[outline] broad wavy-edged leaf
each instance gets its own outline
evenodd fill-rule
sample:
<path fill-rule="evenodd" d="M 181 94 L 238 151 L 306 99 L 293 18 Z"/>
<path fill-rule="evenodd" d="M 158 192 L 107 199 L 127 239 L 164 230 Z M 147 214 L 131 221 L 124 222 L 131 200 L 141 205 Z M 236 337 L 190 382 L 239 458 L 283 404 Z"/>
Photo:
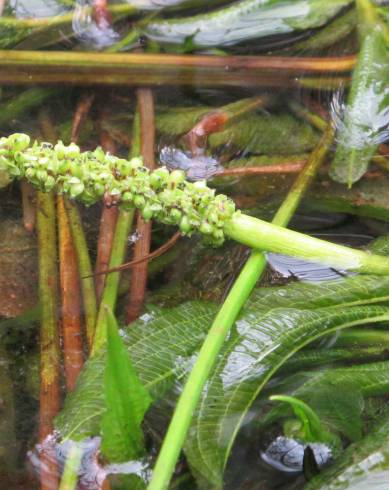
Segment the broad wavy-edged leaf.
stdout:
<path fill-rule="evenodd" d="M 124 462 L 138 457 L 144 453 L 144 446 L 143 431 L 141 425 L 145 414 L 152 400 L 148 392 L 141 382 L 133 366 L 126 348 L 120 336 L 115 318 L 111 311 L 107 311 L 107 350 L 103 389 L 106 408 L 101 423 L 101 432 L 102 436 L 101 449 L 102 454 L 111 462 Z"/>
<path fill-rule="evenodd" d="M 194 357 L 203 341 L 218 307 L 211 303 L 193 301 L 184 303 L 174 308 L 159 309 L 153 308 L 127 330 L 123 339 L 128 347 L 133 364 L 141 380 L 154 399 L 161 399 L 176 380 L 183 377 L 192 364 Z M 319 285 L 295 284 L 279 288 L 262 288 L 254 291 L 247 308 L 251 316 L 271 306 L 278 307 L 293 305 L 297 308 L 310 306 L 311 308 L 341 304 L 345 305 L 372 303 L 389 299 L 389 278 L 369 276 L 355 276 L 339 282 Z M 76 389 L 67 396 L 63 409 L 56 419 L 56 427 L 62 437 L 77 440 L 100 433 L 100 423 L 104 410 L 104 401 L 102 395 L 103 372 L 105 363 L 105 352 L 101 351 L 87 361 L 79 378 Z"/>
<path fill-rule="evenodd" d="M 304 488 L 304 490 L 337 490 L 341 489 L 360 490 L 386 490 L 389 486 L 389 473 L 388 469 L 389 453 L 389 412 L 387 409 L 385 415 L 379 419 L 371 432 L 362 440 L 349 446 L 344 452 L 331 466 L 309 482 Z"/>
<path fill-rule="evenodd" d="M 296 0 L 292 2 L 281 0 L 242 0 L 207 14 L 200 14 L 192 17 L 161 20 L 152 22 L 147 26 L 145 33 L 149 38 L 163 43 L 180 44 L 191 38 L 193 45 L 200 47 L 206 47 L 227 46 L 262 37 L 289 33 L 317 27 L 324 25 L 345 7 L 350 4 L 352 0 L 328 0 L 324 2 L 320 0 Z"/>
<path fill-rule="evenodd" d="M 201 478 L 218 487 L 222 484 L 223 472 L 235 437 L 251 405 L 272 374 L 295 352 L 313 340 L 336 329 L 371 322 L 377 322 L 389 319 L 389 308 L 375 306 L 348 306 L 338 300 L 339 308 L 334 307 L 335 298 L 332 294 L 336 288 L 336 283 L 325 285 L 324 294 L 320 299 L 319 288 L 312 288 L 311 292 L 316 291 L 311 305 L 307 289 L 304 299 L 300 297 L 301 309 L 287 307 L 277 304 L 277 293 L 267 294 L 267 301 L 262 301 L 257 308 L 251 306 L 236 324 L 236 329 L 224 348 L 216 367 L 208 381 L 190 429 L 185 449 L 190 465 Z M 285 304 L 288 293 L 285 289 L 277 291 L 283 293 L 279 302 Z M 321 302 L 323 307 L 318 307 Z"/>
<path fill-rule="evenodd" d="M 354 71 L 350 93 L 348 98 L 343 120 L 338 122 L 338 144 L 334 160 L 330 170 L 331 177 L 337 182 L 346 183 L 351 187 L 353 183 L 361 178 L 367 169 L 370 160 L 380 142 L 384 141 L 388 135 L 389 111 L 389 92 L 388 88 L 389 76 L 389 48 L 384 31 L 384 27 L 377 25 L 370 27 L 370 31 L 364 36 L 358 59 L 357 65 Z"/>
<path fill-rule="evenodd" d="M 216 306 L 210 303 L 194 301 L 185 303 L 175 308 L 163 309 L 153 308 L 139 320 L 131 325 L 123 339 L 129 351 L 133 366 L 137 372 L 142 383 L 155 399 L 161 398 L 176 380 L 183 376 L 191 365 L 193 353 L 196 353 L 204 338 L 212 319 L 216 312 Z M 105 410 L 104 396 L 102 391 L 106 353 L 103 349 L 87 361 L 81 373 L 75 390 L 67 396 L 63 409 L 56 419 L 56 427 L 63 439 L 81 440 L 87 437 L 100 434 L 100 423 Z"/>

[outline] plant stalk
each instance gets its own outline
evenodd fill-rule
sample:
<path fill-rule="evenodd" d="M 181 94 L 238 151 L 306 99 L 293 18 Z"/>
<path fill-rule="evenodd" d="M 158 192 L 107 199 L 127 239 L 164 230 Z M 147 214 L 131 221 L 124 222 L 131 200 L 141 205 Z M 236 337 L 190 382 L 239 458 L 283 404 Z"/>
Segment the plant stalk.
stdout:
<path fill-rule="evenodd" d="M 114 206 L 109 207 L 104 203 L 101 215 L 97 248 L 97 255 L 95 267 L 95 286 L 98 305 L 100 303 L 106 279 L 105 275 L 97 274 L 101 271 L 108 269 L 109 262 L 112 249 L 113 240 L 118 217 L 118 208 Z M 100 142 L 103 149 L 114 155 L 116 152 L 115 144 L 107 131 L 101 128 L 100 131 Z M 103 119 L 104 115 L 103 113 L 101 119 Z"/>
<path fill-rule="evenodd" d="M 249 258 L 231 289 L 225 301 L 219 311 L 200 350 L 197 360 L 188 378 L 177 404 L 170 424 L 162 445 L 148 490 L 163 490 L 167 489 L 181 450 L 195 410 L 206 382 L 210 374 L 227 335 L 235 321 L 239 313 L 265 269 L 266 263 L 265 255 L 257 250 L 253 250 Z M 297 207 L 325 157 L 333 137 L 333 129 L 329 128 L 310 157 L 306 166 L 297 179 L 274 218 L 273 223 L 279 226 L 286 226 L 292 217 Z"/>
<path fill-rule="evenodd" d="M 155 168 L 155 127 L 154 98 L 151 89 L 139 88 L 137 93 L 139 120 L 140 154 L 142 155 L 145 166 L 152 170 Z M 137 263 L 133 268 L 132 272 L 126 314 L 126 322 L 129 323 L 137 319 L 143 307 L 144 303 L 147 285 L 148 267 L 148 260 Z M 138 212 L 136 230 L 140 237 L 135 243 L 133 260 L 138 261 L 142 258 L 150 254 L 150 250 L 152 226 L 151 221 L 145 222 Z"/>
<path fill-rule="evenodd" d="M 26 51 L 4 50 L 0 52 L 0 83 L 44 84 L 109 85 L 154 86 L 167 85 L 193 85 L 194 79 L 199 86 L 300 86 L 297 76 L 314 77 L 324 74 L 335 74 L 338 82 L 339 75 L 347 75 L 355 65 L 355 56 L 336 57 L 300 57 L 230 56 L 185 55 L 139 53 L 107 53 L 44 51 Z M 323 85 L 319 76 L 312 84 L 317 87 Z M 333 87 L 334 83 L 329 79 L 322 82 Z"/>
<path fill-rule="evenodd" d="M 40 418 L 39 437 L 43 448 L 40 459 L 40 474 L 41 490 L 52 490 L 58 487 L 58 471 L 55 450 L 49 439 L 53 430 L 53 420 L 60 407 L 60 353 L 57 312 L 58 300 L 58 282 L 56 236 L 56 221 L 55 198 L 53 193 L 37 192 L 37 224 L 39 263 L 39 293 L 41 308 L 40 353 Z"/>
<path fill-rule="evenodd" d="M 97 311 L 95 288 L 93 278 L 93 273 L 87 244 L 80 215 L 75 203 L 73 203 L 65 197 L 64 202 L 73 239 L 73 242 L 76 252 L 78 264 L 79 275 L 81 279 L 81 286 L 83 297 L 85 322 L 87 339 L 89 348 L 92 346 L 95 330 Z"/>
<path fill-rule="evenodd" d="M 58 228 L 59 242 L 60 276 L 60 281 L 62 312 L 62 329 L 64 364 L 65 377 L 67 392 L 72 391 L 75 387 L 78 376 L 82 368 L 84 360 L 83 355 L 81 305 L 81 292 L 79 275 L 78 270 L 77 255 L 74 246 L 63 196 L 57 196 L 57 203 Z"/>
<path fill-rule="evenodd" d="M 82 453 L 83 452 L 81 446 L 76 443 L 72 443 L 72 445 L 66 458 L 66 461 L 64 469 L 59 488 L 59 490 L 75 490 L 77 487 L 78 473 L 81 465 Z"/>
<path fill-rule="evenodd" d="M 107 276 L 99 308 L 96 326 L 96 336 L 93 344 L 92 355 L 105 345 L 106 341 L 106 306 L 113 312 L 115 309 L 119 288 L 120 272 L 116 271 Z M 123 264 L 126 254 L 129 233 L 130 233 L 135 213 L 135 209 L 133 207 L 130 211 L 120 210 L 117 221 L 109 264 L 109 269 L 116 269 Z M 133 140 L 130 155 L 139 155 L 141 150 L 140 135 L 140 119 L 138 110 L 135 115 L 133 126 Z"/>

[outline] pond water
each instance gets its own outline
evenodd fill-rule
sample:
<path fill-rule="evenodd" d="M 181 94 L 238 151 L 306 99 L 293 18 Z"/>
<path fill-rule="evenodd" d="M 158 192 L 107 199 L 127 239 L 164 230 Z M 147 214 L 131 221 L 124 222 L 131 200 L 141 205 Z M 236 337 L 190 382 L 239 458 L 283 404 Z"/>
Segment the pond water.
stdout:
<path fill-rule="evenodd" d="M 0 0 L 0 137 L 26 132 L 32 140 L 47 142 L 36 157 L 25 148 L 13 154 L 10 166 L 5 139 L 0 145 L 0 488 L 20 490 L 179 489 L 273 490 L 278 489 L 388 488 L 389 413 L 386 406 L 389 387 L 389 279 L 379 269 L 349 270 L 341 247 L 332 253 L 319 241 L 310 261 L 294 242 L 294 234 L 266 250 L 267 269 L 250 274 L 257 286 L 226 336 L 194 408 L 182 452 L 180 443 L 166 484 L 151 479 L 170 419 L 218 309 L 223 304 L 251 253 L 245 241 L 220 240 L 221 227 L 206 214 L 213 204 L 209 198 L 199 216 L 174 201 L 176 190 L 182 191 L 184 174 L 199 197 L 206 185 L 232 199 L 241 213 L 289 228 L 325 241 L 384 256 L 389 253 L 389 98 L 389 6 L 386 1 L 355 0 L 126 0 Z M 150 196 L 160 183 L 143 190 L 144 174 L 136 161 L 130 169 L 128 159 L 140 156 L 150 170 L 166 166 L 173 175 L 163 197 L 169 212 L 167 219 Z M 80 157 L 77 148 L 52 147 L 58 140 L 77 143 L 83 152 L 98 148 L 119 158 L 113 174 L 101 169 L 101 163 L 111 161 L 100 152 Z M 116 206 L 125 200 L 123 188 L 112 190 L 112 178 L 119 182 L 130 174 L 133 178 L 126 194 L 143 215 Z M 51 179 L 66 196 L 49 193 Z M 244 285 L 233 300 L 244 302 Z M 115 268 L 130 261 L 135 263 L 119 272 Z M 18 168 L 30 168 L 21 181 Z"/>

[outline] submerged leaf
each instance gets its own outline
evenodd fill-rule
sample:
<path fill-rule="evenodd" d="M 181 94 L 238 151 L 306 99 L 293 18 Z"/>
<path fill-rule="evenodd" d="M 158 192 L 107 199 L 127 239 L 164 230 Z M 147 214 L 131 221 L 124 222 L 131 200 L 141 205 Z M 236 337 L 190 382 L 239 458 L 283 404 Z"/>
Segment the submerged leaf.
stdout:
<path fill-rule="evenodd" d="M 294 397 L 286 395 L 272 395 L 269 400 L 283 402 L 290 405 L 292 408 L 294 413 L 299 420 L 301 424 L 297 432 L 298 438 L 305 442 L 321 442 L 329 444 L 333 446 L 339 444 L 338 439 L 333 434 L 329 433 L 323 425 L 318 416 L 311 407 L 302 401 Z"/>
<path fill-rule="evenodd" d="M 389 411 L 387 410 L 383 418 L 378 421 L 373 429 L 362 441 L 350 445 L 338 459 L 335 463 L 312 480 L 304 488 L 304 490 L 333 490 L 338 489 L 369 490 L 373 488 L 385 490 L 388 486 L 389 436 Z"/>
<path fill-rule="evenodd" d="M 193 44 L 198 47 L 211 47 L 232 45 L 253 39 L 278 34 L 284 34 L 322 26 L 337 14 L 341 9 L 350 4 L 352 0 L 329 0 L 325 2 L 318 0 L 297 0 L 291 3 L 283 0 L 242 0 L 207 14 L 201 14 L 191 17 L 154 21 L 147 26 L 145 33 L 149 38 L 163 43 L 180 44 L 191 38 Z"/>
<path fill-rule="evenodd" d="M 296 397 L 309 405 L 317 414 L 324 427 L 329 431 L 346 437 L 353 442 L 362 438 L 362 414 L 364 407 L 364 395 L 377 395 L 388 389 L 389 383 L 389 377 L 385 373 L 389 366 L 387 362 L 356 366 L 351 368 L 327 369 L 323 371 L 295 375 L 282 381 L 282 391 L 287 391 L 292 398 Z M 276 406 L 269 411 L 261 421 L 261 429 L 269 424 L 289 417 L 289 412 L 285 406 Z M 295 388 L 296 383 L 299 387 Z"/>
<path fill-rule="evenodd" d="M 111 462 L 122 462 L 139 457 L 144 450 L 143 439 L 143 432 L 141 426 L 145 413 L 151 402 L 151 398 L 147 391 L 140 381 L 135 371 L 128 353 L 121 339 L 115 319 L 111 311 L 107 311 L 107 357 L 104 375 L 104 389 L 106 410 L 102 418 L 101 427 L 102 438 L 101 449 L 103 455 Z"/>
<path fill-rule="evenodd" d="M 267 155 L 296 154 L 308 152 L 317 145 L 318 135 L 308 124 L 294 118 L 288 114 L 267 115 L 255 113 L 249 115 L 243 119 L 232 125 L 222 132 L 211 135 L 209 139 L 209 145 L 213 149 L 226 144 L 232 144 L 239 149 L 248 152 Z"/>
<path fill-rule="evenodd" d="M 261 290 L 253 295 L 250 305 L 236 325 L 236 330 L 226 345 L 215 369 L 208 381 L 206 389 L 203 393 L 199 408 L 194 418 L 185 447 L 187 457 L 194 471 L 213 485 L 221 485 L 224 468 L 237 432 L 255 398 L 273 373 L 296 351 L 319 336 L 339 328 L 386 319 L 389 312 L 387 308 L 372 306 L 352 306 L 352 297 L 356 298 L 361 291 L 360 286 L 352 293 L 349 289 L 342 298 L 342 290 L 346 284 L 351 285 L 353 281 L 343 281 L 340 285 L 336 283 L 329 283 L 309 289 L 300 286 L 276 289 Z M 371 302 L 371 289 L 368 288 Z M 355 303 L 363 304 L 363 300 Z"/>
<path fill-rule="evenodd" d="M 389 298 L 389 277 L 355 276 L 343 281 L 313 285 L 296 283 L 287 287 L 261 288 L 254 292 L 237 325 L 237 329 L 228 342 L 215 375 L 211 379 L 208 387 L 210 398 L 204 393 L 202 405 L 211 415 L 213 403 L 215 417 L 219 416 L 221 409 L 225 410 L 225 417 L 218 420 L 218 425 L 213 418 L 207 430 L 203 419 L 197 419 L 201 428 L 201 443 L 209 449 L 209 460 L 198 462 L 208 477 L 208 464 L 214 468 L 219 480 L 224 464 L 223 458 L 227 456 L 225 443 L 231 445 L 240 424 L 242 415 L 254 399 L 258 388 L 292 352 L 291 345 L 295 345 L 296 350 L 317 336 L 326 334 L 333 329 L 355 323 L 377 320 L 387 313 L 387 308 L 362 306 L 383 301 Z M 155 399 L 161 399 L 172 386 L 188 372 L 208 330 L 217 309 L 215 304 L 196 301 L 191 301 L 174 308 L 159 309 L 152 308 L 139 320 L 131 325 L 123 339 L 129 350 L 133 365 L 142 383 Z M 102 351 L 87 362 L 80 376 L 76 390 L 68 395 L 63 409 L 56 421 L 56 427 L 63 438 L 81 439 L 93 435 L 99 435 L 101 418 L 104 412 L 104 398 L 101 390 L 106 354 Z M 215 446 L 215 432 L 217 424 L 222 431 L 223 447 Z M 221 376 L 220 383 L 224 382 L 227 391 L 221 396 L 222 392 L 215 390 L 216 377 Z M 192 427 L 189 443 L 193 445 L 197 429 Z M 229 438 L 225 429 L 231 429 Z M 194 454 L 194 446 L 190 452 Z"/>
<path fill-rule="evenodd" d="M 331 167 L 330 175 L 336 182 L 347 183 L 349 187 L 363 176 L 373 155 L 379 143 L 383 141 L 387 135 L 387 128 L 389 120 L 389 48 L 384 27 L 377 23 L 370 26 L 363 37 L 357 64 L 354 71 L 351 88 L 346 107 L 343 121 L 339 122 L 338 135 L 338 144 L 334 160 Z M 361 23 L 364 24 L 364 20 L 361 15 Z"/>

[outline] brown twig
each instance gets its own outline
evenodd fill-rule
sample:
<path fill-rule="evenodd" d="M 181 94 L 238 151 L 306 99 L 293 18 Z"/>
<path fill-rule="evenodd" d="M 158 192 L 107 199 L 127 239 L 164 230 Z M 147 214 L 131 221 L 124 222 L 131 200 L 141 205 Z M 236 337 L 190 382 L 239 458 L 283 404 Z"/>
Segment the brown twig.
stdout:
<path fill-rule="evenodd" d="M 303 169 L 306 162 L 305 160 L 303 160 L 290 163 L 258 166 L 256 167 L 240 167 L 225 169 L 212 175 L 212 177 L 218 177 L 237 176 L 241 177 L 253 175 L 272 174 L 299 173 Z"/>
<path fill-rule="evenodd" d="M 20 186 L 22 196 L 23 218 L 23 223 L 26 230 L 30 232 L 34 231 L 35 227 L 36 219 L 36 192 L 32 185 L 28 183 L 25 179 L 21 179 Z"/>
<path fill-rule="evenodd" d="M 71 140 L 73 142 L 77 142 L 79 138 L 80 132 L 85 121 L 89 113 L 95 97 L 94 93 L 90 94 L 84 94 L 80 99 L 78 103 L 74 114 L 72 123 Z"/>
<path fill-rule="evenodd" d="M 97 247 L 97 255 L 95 269 L 96 273 L 95 282 L 97 301 L 99 304 L 105 283 L 105 275 L 96 274 L 98 271 L 105 270 L 108 266 L 111 254 L 112 244 L 116 225 L 118 216 L 118 209 L 116 206 L 108 207 L 104 203 L 100 222 L 99 235 Z M 105 151 L 115 154 L 116 148 L 114 143 L 107 131 L 100 129 L 100 144 Z"/>
<path fill-rule="evenodd" d="M 137 96 L 140 121 L 140 134 L 141 152 L 146 166 L 152 170 L 155 166 L 155 158 L 154 154 L 155 142 L 155 127 L 154 98 L 151 90 L 142 88 L 137 90 Z M 129 324 L 136 319 L 139 315 L 144 303 L 147 281 L 148 264 L 147 261 L 142 261 L 133 267 L 131 282 L 126 313 L 126 319 Z M 140 237 L 135 244 L 134 251 L 134 260 L 137 260 L 150 254 L 151 232 L 151 222 L 146 223 L 138 213 L 136 229 Z"/>
<path fill-rule="evenodd" d="M 83 365 L 82 319 L 81 314 L 81 293 L 77 260 L 70 228 L 63 197 L 58 195 L 57 202 L 57 208 L 59 239 L 60 281 L 60 287 L 62 303 L 62 326 L 63 348 L 64 365 L 66 385 L 67 391 L 72 391 L 75 387 L 76 381 Z"/>
<path fill-rule="evenodd" d="M 152 252 L 147 255 L 135 260 L 125 263 L 118 267 L 110 269 L 97 271 L 94 275 L 96 276 L 105 275 L 114 272 L 119 272 L 133 267 L 146 261 L 148 262 L 162 255 L 172 248 L 177 242 L 181 236 L 181 232 L 176 232 L 169 240 L 160 247 L 153 252 Z"/>

